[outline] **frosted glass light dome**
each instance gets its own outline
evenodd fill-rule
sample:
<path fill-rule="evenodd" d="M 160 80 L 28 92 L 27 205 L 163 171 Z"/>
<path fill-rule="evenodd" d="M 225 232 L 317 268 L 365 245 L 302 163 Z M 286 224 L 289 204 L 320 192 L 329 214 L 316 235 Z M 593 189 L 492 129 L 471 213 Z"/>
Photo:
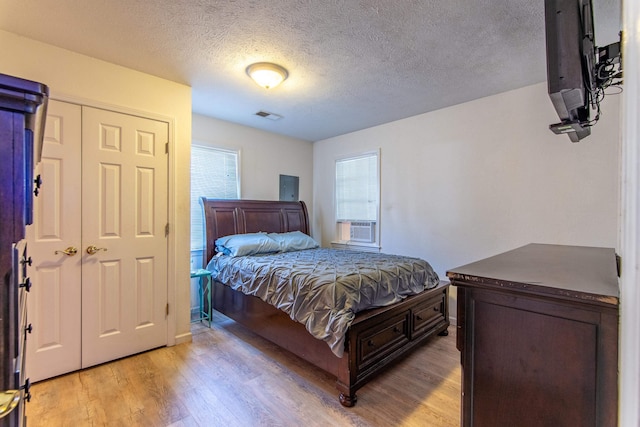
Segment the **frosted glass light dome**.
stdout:
<path fill-rule="evenodd" d="M 287 70 L 277 64 L 262 62 L 253 64 L 247 67 L 246 72 L 258 85 L 266 89 L 269 89 L 277 86 L 285 80 L 288 76 Z"/>

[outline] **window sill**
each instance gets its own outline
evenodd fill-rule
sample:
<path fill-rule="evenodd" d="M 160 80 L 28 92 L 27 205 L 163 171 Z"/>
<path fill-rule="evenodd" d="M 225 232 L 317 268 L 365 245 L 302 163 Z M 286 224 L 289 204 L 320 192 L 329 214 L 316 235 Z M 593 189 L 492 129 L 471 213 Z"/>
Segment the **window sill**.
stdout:
<path fill-rule="evenodd" d="M 356 242 L 344 240 L 337 241 L 331 241 L 331 247 L 335 249 L 341 249 L 345 250 L 347 249 L 352 250 L 356 250 L 368 252 L 380 252 L 381 248 L 377 243 L 370 243 Z"/>

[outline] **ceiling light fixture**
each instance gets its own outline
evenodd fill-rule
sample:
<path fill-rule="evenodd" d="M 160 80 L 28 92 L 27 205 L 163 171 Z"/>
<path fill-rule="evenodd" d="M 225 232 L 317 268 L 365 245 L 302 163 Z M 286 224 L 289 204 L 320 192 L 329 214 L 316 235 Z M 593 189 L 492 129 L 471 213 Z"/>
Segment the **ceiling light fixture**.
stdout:
<path fill-rule="evenodd" d="M 276 64 L 264 62 L 250 64 L 246 69 L 246 73 L 260 86 L 266 89 L 269 89 L 277 86 L 288 77 L 288 73 L 286 69 Z"/>

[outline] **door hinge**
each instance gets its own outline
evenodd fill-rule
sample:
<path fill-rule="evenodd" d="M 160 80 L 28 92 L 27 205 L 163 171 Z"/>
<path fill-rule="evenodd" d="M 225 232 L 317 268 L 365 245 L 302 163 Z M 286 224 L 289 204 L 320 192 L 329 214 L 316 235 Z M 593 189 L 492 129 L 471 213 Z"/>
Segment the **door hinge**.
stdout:
<path fill-rule="evenodd" d="M 166 238 L 169 234 L 170 227 L 168 222 L 165 226 L 165 236 Z"/>
<path fill-rule="evenodd" d="M 169 314 L 169 305 L 167 302 L 166 307 L 166 316 L 170 315 Z"/>

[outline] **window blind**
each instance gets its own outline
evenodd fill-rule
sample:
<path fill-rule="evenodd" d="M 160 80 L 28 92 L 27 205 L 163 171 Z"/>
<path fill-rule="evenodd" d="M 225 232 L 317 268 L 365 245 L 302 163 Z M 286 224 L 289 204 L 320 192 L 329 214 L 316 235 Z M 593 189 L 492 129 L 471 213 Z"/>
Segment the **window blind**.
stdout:
<path fill-rule="evenodd" d="M 204 220 L 202 208 L 199 202 L 200 197 L 204 196 L 209 198 L 236 199 L 240 197 L 239 190 L 238 165 L 238 152 L 214 148 L 192 145 L 191 150 L 191 250 L 204 249 Z"/>
<path fill-rule="evenodd" d="M 336 221 L 377 221 L 378 203 L 378 177 L 377 154 L 373 153 L 355 157 L 336 160 Z"/>

